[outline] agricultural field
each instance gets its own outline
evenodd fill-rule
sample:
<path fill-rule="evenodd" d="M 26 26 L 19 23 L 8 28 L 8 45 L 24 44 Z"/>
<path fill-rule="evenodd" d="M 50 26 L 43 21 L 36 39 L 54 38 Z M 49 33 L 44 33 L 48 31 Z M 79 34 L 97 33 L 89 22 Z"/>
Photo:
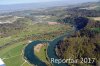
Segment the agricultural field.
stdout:
<path fill-rule="evenodd" d="M 2 58 L 4 62 L 5 62 L 7 66 L 31 66 L 30 63 L 25 60 L 24 61 L 23 51 L 25 47 L 29 42 L 29 40 L 34 41 L 34 39 L 30 39 L 30 37 L 33 38 L 35 37 L 31 35 L 34 35 L 39 37 L 36 39 L 42 38 L 38 36 L 39 35 L 46 34 L 47 32 L 48 36 L 46 37 L 49 37 L 50 34 L 48 33 L 55 34 L 52 32 L 60 31 L 67 26 L 65 25 L 60 26 L 62 25 L 53 25 L 43 24 L 39 23 L 41 24 L 32 24 L 27 26 L 27 28 L 25 28 L 21 31 L 20 32 L 10 36 L 6 37 L 0 38 L 0 47 L 1 45 L 0 52 L 0 58 Z M 40 53 L 44 54 L 46 52 L 44 51 L 43 50 L 47 48 L 47 46 L 46 46 L 44 47 L 43 47 L 41 51 L 43 52 Z M 66 29 L 62 30 L 66 32 Z M 44 56 L 43 58 L 45 60 L 46 60 Z M 59 33 L 57 36 L 60 35 Z M 66 27 L 69 28 L 71 27 Z M 43 39 L 39 39 L 41 40 Z M 50 39 L 46 39 L 48 40 Z M 39 57 L 41 57 L 40 55 Z"/>

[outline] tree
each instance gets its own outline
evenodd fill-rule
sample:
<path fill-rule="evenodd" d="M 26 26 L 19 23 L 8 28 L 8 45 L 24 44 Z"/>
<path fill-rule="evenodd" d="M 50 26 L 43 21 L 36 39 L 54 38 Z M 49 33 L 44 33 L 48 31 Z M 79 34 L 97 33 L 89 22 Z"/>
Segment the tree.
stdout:
<path fill-rule="evenodd" d="M 87 19 L 89 18 L 81 17 L 76 17 L 74 20 L 75 23 L 74 23 L 76 30 L 79 30 L 84 28 L 87 24 L 89 20 Z"/>

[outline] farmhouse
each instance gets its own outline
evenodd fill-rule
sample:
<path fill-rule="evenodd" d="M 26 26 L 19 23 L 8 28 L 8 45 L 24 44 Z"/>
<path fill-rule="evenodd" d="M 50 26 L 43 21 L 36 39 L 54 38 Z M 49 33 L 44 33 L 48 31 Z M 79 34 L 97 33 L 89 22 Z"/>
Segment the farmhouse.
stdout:
<path fill-rule="evenodd" d="M 4 62 L 3 62 L 1 58 L 0 59 L 0 66 L 6 66 Z"/>

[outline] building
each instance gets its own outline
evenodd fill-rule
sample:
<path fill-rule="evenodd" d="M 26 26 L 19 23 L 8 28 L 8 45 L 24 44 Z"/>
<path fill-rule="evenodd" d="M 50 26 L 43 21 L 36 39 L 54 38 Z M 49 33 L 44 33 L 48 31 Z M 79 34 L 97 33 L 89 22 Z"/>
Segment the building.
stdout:
<path fill-rule="evenodd" d="M 6 66 L 4 62 L 3 62 L 1 58 L 0 59 L 0 66 Z"/>

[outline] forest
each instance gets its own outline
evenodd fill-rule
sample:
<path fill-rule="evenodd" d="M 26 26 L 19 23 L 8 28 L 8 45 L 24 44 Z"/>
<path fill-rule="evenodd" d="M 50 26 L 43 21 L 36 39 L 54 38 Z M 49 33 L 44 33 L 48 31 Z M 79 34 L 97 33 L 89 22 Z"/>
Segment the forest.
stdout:
<path fill-rule="evenodd" d="M 56 51 L 59 58 L 66 59 L 71 58 L 75 59 L 86 58 L 95 58 L 95 60 L 92 64 L 92 62 L 88 63 L 89 60 L 88 59 L 86 63 L 82 62 L 84 63 L 69 64 L 67 65 L 72 66 L 98 66 L 98 62 L 100 61 L 100 39 L 99 41 L 100 37 L 100 22 L 98 21 L 88 20 L 86 23 L 86 21 L 83 23 L 84 20 L 82 18 L 82 22 L 79 18 L 80 18 L 79 16 L 77 21 L 76 19 L 78 18 L 76 18 L 72 21 L 74 21 L 74 25 L 78 25 L 74 27 L 79 29 L 78 30 L 76 29 L 74 33 L 69 36 L 71 37 L 65 37 L 64 39 L 57 42 L 57 49 Z M 80 28 L 79 26 L 81 26 L 81 30 Z M 87 21 L 87 18 L 86 19 Z M 83 26 L 84 25 L 86 26 Z"/>

